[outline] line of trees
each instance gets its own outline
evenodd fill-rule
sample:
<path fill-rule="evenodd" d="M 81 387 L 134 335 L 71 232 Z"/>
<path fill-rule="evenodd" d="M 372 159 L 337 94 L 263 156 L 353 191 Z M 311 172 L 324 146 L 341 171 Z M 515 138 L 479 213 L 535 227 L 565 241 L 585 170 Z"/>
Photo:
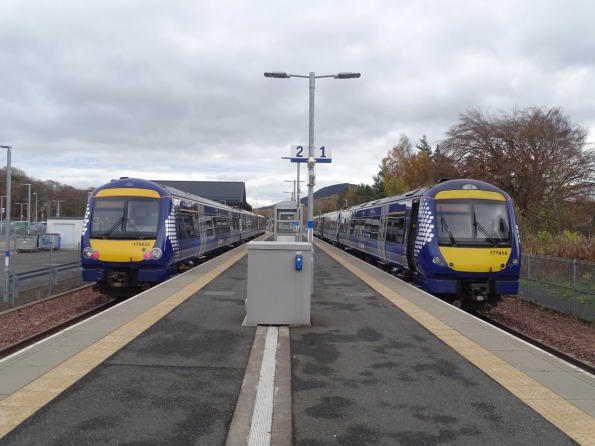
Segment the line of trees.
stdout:
<path fill-rule="evenodd" d="M 473 109 L 459 115 L 458 122 L 449 128 L 444 139 L 433 150 L 424 135 L 414 149 L 408 137 L 402 133 L 397 143 L 381 161 L 380 170 L 371 186 L 361 185 L 354 191 L 346 190 L 343 197 L 338 197 L 339 209 L 342 203 L 341 198 L 350 197 L 349 204 L 356 204 L 385 196 L 390 196 L 433 184 L 442 178 L 471 178 L 486 181 L 506 191 L 514 201 L 519 219 L 521 232 L 536 234 L 540 232 L 559 234 L 566 230 L 589 236 L 595 234 L 595 204 L 593 197 L 595 190 L 595 152 L 588 142 L 588 129 L 573 123 L 560 107 L 546 108 L 531 107 L 526 109 L 515 108 L 511 113 L 501 112 L 494 114 Z M 332 198 L 327 210 L 333 210 Z"/>
<path fill-rule="evenodd" d="M 85 211 L 89 192 L 93 192 L 94 188 L 82 190 L 51 180 L 42 181 L 30 177 L 21 169 L 11 167 L 11 217 L 13 221 L 21 220 L 21 208 L 22 210 L 22 219 L 27 221 L 27 205 L 29 198 L 29 186 L 24 186 L 31 184 L 31 198 L 30 211 L 31 221 L 35 221 L 36 211 L 38 221 L 45 221 L 48 216 L 57 216 L 59 200 L 59 216 L 74 217 L 83 217 Z M 6 167 L 0 170 L 0 195 L 6 196 Z M 14 203 L 26 203 L 21 206 Z M 3 202 L 6 207 L 6 197 Z M 2 213 L 4 219 L 6 214 Z"/>

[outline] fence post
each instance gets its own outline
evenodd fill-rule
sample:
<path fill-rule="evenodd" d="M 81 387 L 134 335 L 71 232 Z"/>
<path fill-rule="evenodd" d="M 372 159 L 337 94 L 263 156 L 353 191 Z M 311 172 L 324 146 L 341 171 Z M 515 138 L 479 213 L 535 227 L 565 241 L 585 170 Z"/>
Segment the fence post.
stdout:
<path fill-rule="evenodd" d="M 50 252 L 49 271 L 49 296 L 53 295 L 52 294 L 52 252 L 53 244 L 54 243 L 50 244 Z"/>
<path fill-rule="evenodd" d="M 530 289 L 531 271 L 531 256 L 532 255 L 528 254 L 527 269 L 527 300 L 530 300 Z"/>
<path fill-rule="evenodd" d="M 577 292 L 576 273 L 576 259 L 574 259 L 573 262 L 573 317 L 576 317 L 577 303 L 577 295 L 576 290 Z"/>
<path fill-rule="evenodd" d="M 16 279 L 15 281 L 16 275 L 17 253 L 16 237 L 16 233 L 15 232 L 14 251 L 13 255 L 12 272 L 12 279 L 11 277 L 12 285 L 12 291 L 10 294 L 11 307 L 15 307 L 15 293 Z"/>

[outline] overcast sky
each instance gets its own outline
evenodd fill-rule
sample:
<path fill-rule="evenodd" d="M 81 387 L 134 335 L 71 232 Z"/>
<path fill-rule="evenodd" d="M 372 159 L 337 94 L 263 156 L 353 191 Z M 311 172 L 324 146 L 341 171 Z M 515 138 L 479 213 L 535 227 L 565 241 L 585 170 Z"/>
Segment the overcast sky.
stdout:
<path fill-rule="evenodd" d="M 470 109 L 511 112 L 514 107 L 562 107 L 573 122 L 589 128 L 592 142 L 595 123 L 595 4 L 592 0 L 484 1 L 421 0 L 311 1 L 102 0 L 97 2 L 74 0 L 0 0 L 0 145 L 12 145 L 12 164 L 37 180 L 50 179 L 79 188 L 96 187 L 120 176 L 170 180 L 245 181 L 248 200 L 255 208 L 287 199 L 298 166 L 280 158 L 289 155 L 291 144 L 308 144 L 308 79 L 265 79 L 264 71 L 281 71 L 298 75 L 360 72 L 361 79 L 317 79 L 315 93 L 315 146 L 332 147 L 332 164 L 318 164 L 316 189 L 341 182 L 370 184 L 382 159 L 404 132 L 415 145 L 424 134 L 433 148 L 443 139 L 448 128 L 456 123 L 458 115 Z"/>

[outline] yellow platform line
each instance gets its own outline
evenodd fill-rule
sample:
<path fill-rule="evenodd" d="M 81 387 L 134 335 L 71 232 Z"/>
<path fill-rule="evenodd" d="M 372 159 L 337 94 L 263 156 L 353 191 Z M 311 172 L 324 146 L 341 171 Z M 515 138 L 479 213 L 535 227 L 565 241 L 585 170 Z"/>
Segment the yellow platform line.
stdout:
<path fill-rule="evenodd" d="M 578 443 L 585 446 L 595 446 L 595 419 L 591 416 L 492 353 L 443 322 L 361 270 L 346 260 L 320 241 L 315 240 L 315 245 L 321 249 L 376 291 L 402 310 L 436 336 L 484 372 Z"/>
<path fill-rule="evenodd" d="M 150 309 L 43 375 L 0 402 L 0 439 L 34 413 L 90 371 L 154 324 L 238 261 L 248 253 L 245 248 L 242 252 L 237 254 L 225 262 L 183 288 Z"/>

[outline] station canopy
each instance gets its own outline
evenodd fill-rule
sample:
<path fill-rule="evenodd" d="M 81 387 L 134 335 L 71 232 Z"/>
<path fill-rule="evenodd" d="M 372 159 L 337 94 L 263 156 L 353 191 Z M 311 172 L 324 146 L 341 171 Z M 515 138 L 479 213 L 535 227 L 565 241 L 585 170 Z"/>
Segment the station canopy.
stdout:
<path fill-rule="evenodd" d="M 158 180 L 150 180 L 156 183 L 170 187 L 204 198 L 242 209 L 252 211 L 252 207 L 246 201 L 246 191 L 244 182 L 225 182 L 203 181 L 180 181 Z"/>

